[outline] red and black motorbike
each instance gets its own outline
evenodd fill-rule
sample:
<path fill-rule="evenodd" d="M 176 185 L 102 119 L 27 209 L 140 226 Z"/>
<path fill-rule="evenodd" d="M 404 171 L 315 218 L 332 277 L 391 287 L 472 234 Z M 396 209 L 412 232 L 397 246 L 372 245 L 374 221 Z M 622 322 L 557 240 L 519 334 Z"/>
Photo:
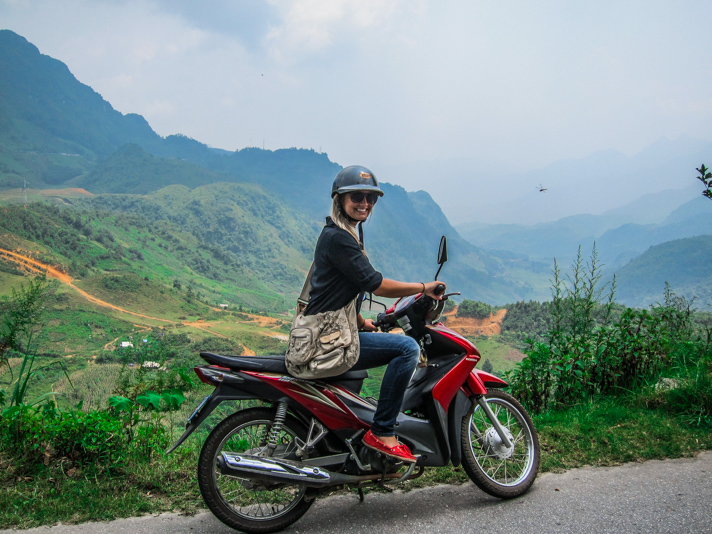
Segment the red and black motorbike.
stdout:
<path fill-rule="evenodd" d="M 194 369 L 201 381 L 216 387 L 188 419 L 186 430 L 169 452 L 175 450 L 223 401 L 258 400 L 263 406 L 239 410 L 218 423 L 205 442 L 199 458 L 198 479 L 202 496 L 213 513 L 229 527 L 249 532 L 271 532 L 283 529 L 300 518 L 320 494 L 344 485 L 360 489 L 369 485 L 400 482 L 420 476 L 426 467 L 460 466 L 480 489 L 498 498 L 515 498 L 528 490 L 537 475 L 540 454 L 537 434 L 531 419 L 519 402 L 502 390 L 508 385 L 498 377 L 475 368 L 481 355 L 471 342 L 438 322 L 448 295 L 439 301 L 421 294 L 398 300 L 394 306 L 377 316 L 377 324 L 384 332 L 400 326 L 404 333 L 418 340 L 422 349 L 421 361 L 411 379 L 397 422 L 396 434 L 419 458 L 416 464 L 403 464 L 362 445 L 361 438 L 369 430 L 378 400 L 359 396 L 367 371 L 350 371 L 336 377 L 318 380 L 296 379 L 287 373 L 283 356 L 242 357 L 200 353 L 207 364 Z M 444 236 L 437 256 L 440 268 L 448 258 Z"/>

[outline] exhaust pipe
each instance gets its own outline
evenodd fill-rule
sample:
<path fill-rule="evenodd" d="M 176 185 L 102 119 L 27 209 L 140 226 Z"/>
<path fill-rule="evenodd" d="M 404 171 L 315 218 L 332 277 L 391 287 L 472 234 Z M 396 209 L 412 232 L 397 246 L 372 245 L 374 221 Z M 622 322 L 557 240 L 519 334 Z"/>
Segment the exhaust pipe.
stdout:
<path fill-rule="evenodd" d="M 347 484 L 354 484 L 381 479 L 381 474 L 358 476 L 336 473 L 300 462 L 281 459 L 254 456 L 228 452 L 223 452 L 217 461 L 220 472 L 225 475 L 264 481 L 274 483 L 296 483 L 319 488 Z M 386 476 L 387 480 L 393 476 Z"/>

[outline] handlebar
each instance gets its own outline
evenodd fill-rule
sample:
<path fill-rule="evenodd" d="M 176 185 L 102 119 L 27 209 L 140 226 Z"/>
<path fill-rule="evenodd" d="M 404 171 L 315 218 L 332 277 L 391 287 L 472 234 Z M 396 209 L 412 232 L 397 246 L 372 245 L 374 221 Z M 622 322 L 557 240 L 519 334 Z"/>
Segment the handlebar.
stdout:
<path fill-rule="evenodd" d="M 402 328 L 403 326 L 400 321 L 403 316 L 403 311 L 399 312 L 389 313 L 384 312 L 378 314 L 373 324 L 377 328 L 385 332 L 389 331 L 400 324 Z M 410 308 L 420 302 L 437 302 L 439 300 L 431 299 L 427 294 L 421 293 L 408 303 L 406 308 Z M 443 295 L 446 289 L 445 284 L 438 284 L 435 288 L 433 292 L 436 296 L 442 295 L 443 300 L 446 300 L 449 295 Z M 407 330 L 406 326 L 403 330 Z M 454 294 L 458 293 L 451 293 L 450 295 Z"/>

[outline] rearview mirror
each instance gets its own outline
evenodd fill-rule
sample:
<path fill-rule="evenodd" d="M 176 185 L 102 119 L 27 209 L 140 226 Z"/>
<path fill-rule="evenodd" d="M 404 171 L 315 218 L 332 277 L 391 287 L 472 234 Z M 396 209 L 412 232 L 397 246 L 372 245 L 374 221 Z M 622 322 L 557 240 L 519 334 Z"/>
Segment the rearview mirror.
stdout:
<path fill-rule="evenodd" d="M 437 262 L 440 266 L 436 274 L 434 279 L 437 280 L 438 276 L 443 265 L 447 260 L 447 241 L 446 236 L 443 235 L 441 238 L 438 253 L 438 257 Z"/>
<path fill-rule="evenodd" d="M 447 251 L 447 241 L 446 236 L 443 235 L 441 238 L 439 247 L 437 264 L 441 265 L 448 260 Z"/>

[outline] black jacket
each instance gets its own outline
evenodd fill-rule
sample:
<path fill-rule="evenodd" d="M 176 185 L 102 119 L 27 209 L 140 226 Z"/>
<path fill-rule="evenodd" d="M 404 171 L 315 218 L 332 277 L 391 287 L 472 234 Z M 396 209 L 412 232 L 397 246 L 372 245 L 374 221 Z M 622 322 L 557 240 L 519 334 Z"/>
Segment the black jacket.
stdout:
<path fill-rule="evenodd" d="M 372 292 L 382 284 L 383 276 L 373 268 L 362 248 L 350 233 L 338 227 L 331 219 L 327 218 L 326 225 L 323 229 L 316 246 L 314 260 L 314 269 L 311 281 L 312 286 L 308 305 L 304 313 L 310 315 L 327 311 L 334 311 L 344 306 L 363 292 Z"/>

